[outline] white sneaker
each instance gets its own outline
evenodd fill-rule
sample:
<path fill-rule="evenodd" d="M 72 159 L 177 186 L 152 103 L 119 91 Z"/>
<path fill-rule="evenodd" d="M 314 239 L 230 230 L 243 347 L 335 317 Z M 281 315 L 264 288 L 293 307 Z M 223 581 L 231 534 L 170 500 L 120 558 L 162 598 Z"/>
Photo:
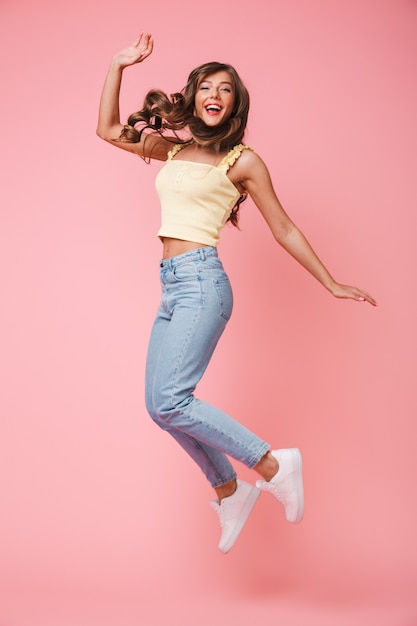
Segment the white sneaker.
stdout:
<path fill-rule="evenodd" d="M 217 500 L 211 501 L 211 506 L 218 514 L 222 532 L 218 547 L 223 553 L 227 553 L 231 549 L 238 537 L 252 510 L 255 505 L 260 493 L 259 489 L 243 481 L 237 479 L 237 490 L 230 496 L 223 498 L 219 504 Z"/>
<path fill-rule="evenodd" d="M 271 451 L 271 453 L 277 460 L 279 464 L 279 470 L 270 481 L 257 480 L 256 485 L 259 489 L 270 492 L 283 504 L 287 521 L 297 523 L 302 521 L 304 513 L 304 495 L 302 475 L 302 460 L 300 451 L 296 448 Z"/>

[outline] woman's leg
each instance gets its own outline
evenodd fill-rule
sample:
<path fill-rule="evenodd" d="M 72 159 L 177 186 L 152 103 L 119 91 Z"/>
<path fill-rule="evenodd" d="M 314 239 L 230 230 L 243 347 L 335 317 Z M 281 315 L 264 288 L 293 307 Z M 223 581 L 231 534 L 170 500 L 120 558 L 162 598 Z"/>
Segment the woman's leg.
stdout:
<path fill-rule="evenodd" d="M 228 280 L 213 249 L 200 249 L 161 263 L 162 302 L 152 331 L 147 360 L 146 401 L 149 413 L 159 426 L 169 432 L 197 463 L 217 492 L 218 500 L 211 503 L 218 514 L 222 530 L 219 545 L 221 551 L 228 552 L 234 544 L 258 499 L 261 490 L 268 491 L 283 503 L 288 521 L 301 521 L 303 512 L 303 497 L 300 454 L 297 449 L 274 451 L 270 452 L 267 444 L 229 416 L 210 405 L 195 398 L 194 391 L 207 366 L 232 310 L 232 296 Z M 236 479 L 236 475 L 225 454 L 230 455 L 256 470 L 266 480 L 257 482 L 257 488 Z"/>
<path fill-rule="evenodd" d="M 163 293 L 162 302 L 152 332 L 147 362 L 146 398 L 147 408 L 153 419 L 173 436 L 199 465 L 213 486 L 218 488 L 235 480 L 236 475 L 225 454 L 232 456 L 250 467 L 255 467 L 270 448 L 267 444 L 226 414 L 194 396 L 194 391 L 207 366 L 232 310 L 232 297 L 230 285 L 215 251 L 203 248 L 163 262 L 161 277 Z"/>
<path fill-rule="evenodd" d="M 146 384 L 145 388 L 147 409 L 152 418 L 162 429 L 167 431 L 184 449 L 199 466 L 202 470 L 211 484 L 214 488 L 235 480 L 236 474 L 230 462 L 222 452 L 196 439 L 190 434 L 177 429 L 175 425 L 161 418 L 155 409 L 154 388 L 156 383 L 159 360 L 163 363 L 167 361 L 164 346 L 169 339 L 168 330 L 171 323 L 171 317 L 161 306 L 158 310 L 151 334 L 148 351 L 146 370 Z"/>

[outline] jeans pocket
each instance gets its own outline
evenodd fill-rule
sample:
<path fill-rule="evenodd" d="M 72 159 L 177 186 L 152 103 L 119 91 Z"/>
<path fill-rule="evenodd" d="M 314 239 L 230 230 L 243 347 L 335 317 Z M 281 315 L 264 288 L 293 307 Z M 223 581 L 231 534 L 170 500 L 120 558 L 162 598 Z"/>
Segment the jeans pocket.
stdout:
<path fill-rule="evenodd" d="M 213 281 L 217 292 L 220 308 L 220 314 L 224 319 L 228 321 L 231 316 L 233 308 L 233 296 L 231 286 L 228 278 L 225 278 L 220 280 L 220 279 Z"/>
<path fill-rule="evenodd" d="M 172 272 L 174 279 L 180 282 L 194 280 L 198 279 L 198 271 L 195 264 L 191 263 L 184 263 L 177 266 L 173 268 Z"/>

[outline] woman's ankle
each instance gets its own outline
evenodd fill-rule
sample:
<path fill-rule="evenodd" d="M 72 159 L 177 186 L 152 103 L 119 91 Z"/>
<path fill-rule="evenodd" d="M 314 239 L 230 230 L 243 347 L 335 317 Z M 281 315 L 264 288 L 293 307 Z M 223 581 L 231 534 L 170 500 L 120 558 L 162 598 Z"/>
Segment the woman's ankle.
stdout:
<path fill-rule="evenodd" d="M 278 472 L 279 466 L 277 459 L 268 451 L 254 467 L 253 469 L 263 477 L 267 481 L 271 480 L 276 474 Z"/>
<path fill-rule="evenodd" d="M 225 484 L 215 488 L 215 491 L 217 495 L 219 502 L 220 503 L 223 498 L 231 496 L 235 492 L 237 488 L 237 484 L 236 479 L 232 480 Z"/>

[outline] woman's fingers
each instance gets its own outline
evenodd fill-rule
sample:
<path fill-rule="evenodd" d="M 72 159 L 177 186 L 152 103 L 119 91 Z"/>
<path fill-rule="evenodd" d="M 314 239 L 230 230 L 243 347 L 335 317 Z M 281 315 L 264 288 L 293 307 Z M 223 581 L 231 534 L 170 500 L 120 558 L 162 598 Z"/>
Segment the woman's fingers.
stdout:
<path fill-rule="evenodd" d="M 358 301 L 362 302 L 366 301 L 372 305 L 376 307 L 377 303 L 373 297 L 367 292 L 354 288 L 355 294 L 354 292 L 353 298 L 357 300 Z"/>
<path fill-rule="evenodd" d="M 131 47 L 136 49 L 139 55 L 139 59 L 141 57 L 149 56 L 153 49 L 153 42 L 152 35 L 145 33 L 140 33 L 134 42 Z"/>
<path fill-rule="evenodd" d="M 346 298 L 353 299 L 359 302 L 363 302 L 365 301 L 369 303 L 373 306 L 377 306 L 377 303 L 373 297 L 369 293 L 364 291 L 357 288 L 346 285 L 341 285 L 339 284 L 333 292 L 333 295 L 338 298 Z"/>

